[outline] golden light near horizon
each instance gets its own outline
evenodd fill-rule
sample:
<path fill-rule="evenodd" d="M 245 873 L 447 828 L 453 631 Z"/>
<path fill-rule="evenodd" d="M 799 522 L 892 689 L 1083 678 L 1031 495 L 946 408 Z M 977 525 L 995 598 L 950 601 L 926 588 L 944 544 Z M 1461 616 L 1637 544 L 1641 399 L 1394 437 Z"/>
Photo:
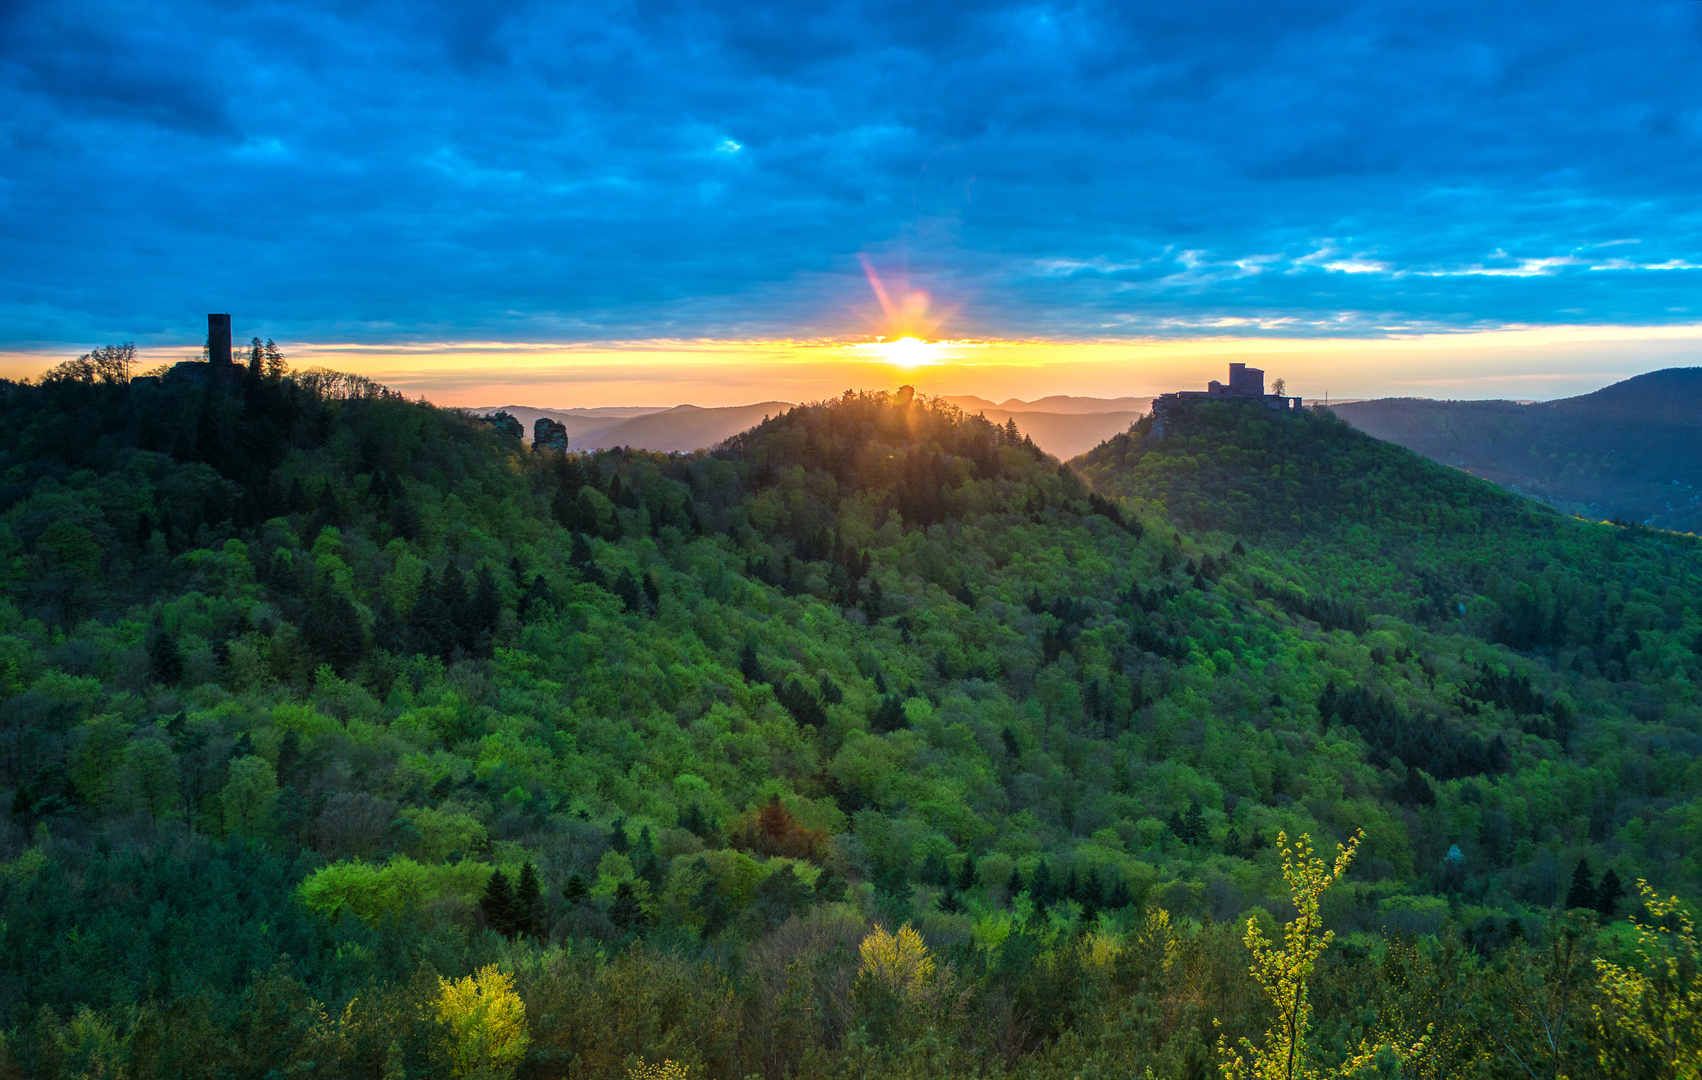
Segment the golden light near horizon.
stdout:
<path fill-rule="evenodd" d="M 879 340 L 850 346 L 855 350 L 868 354 L 879 362 L 907 370 L 941 363 L 945 343 L 928 342 L 916 337 L 907 335 L 892 341 Z"/>

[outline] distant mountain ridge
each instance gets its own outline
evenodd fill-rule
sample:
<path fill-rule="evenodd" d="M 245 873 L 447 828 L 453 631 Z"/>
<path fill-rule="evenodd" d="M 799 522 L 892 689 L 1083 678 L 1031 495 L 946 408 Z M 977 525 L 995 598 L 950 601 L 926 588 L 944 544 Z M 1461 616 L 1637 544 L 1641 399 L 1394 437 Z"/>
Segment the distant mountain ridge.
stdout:
<path fill-rule="evenodd" d="M 513 405 L 477 408 L 469 411 L 482 416 L 504 410 L 520 421 L 525 431 L 524 440 L 530 443 L 536 419 L 545 415 L 566 426 L 571 449 L 592 450 L 624 446 L 664 452 L 686 452 L 712 446 L 761 422 L 764 417 L 793 407 L 789 402 L 769 401 L 743 406 L 708 408 L 687 404 L 671 407 L 610 407 L 559 410 Z"/>
<path fill-rule="evenodd" d="M 516 405 L 482 407 L 468 410 L 481 416 L 504 410 L 521 422 L 529 444 L 536 419 L 545 415 L 565 425 L 571 449 L 591 450 L 623 446 L 666 452 L 686 452 L 711 447 L 760 423 L 765 417 L 792 408 L 794 403 L 770 401 L 743 406 L 708 408 L 688 404 L 671 407 L 603 407 L 591 409 L 549 409 Z M 1020 431 L 1048 453 L 1067 460 L 1124 431 L 1150 409 L 1151 398 L 1126 397 L 1113 399 L 1052 396 L 1031 403 L 1012 398 L 1000 405 L 974 396 L 944 397 L 970 415 L 981 414 L 1000 426 L 1014 419 Z"/>
<path fill-rule="evenodd" d="M 1702 367 L 1663 369 L 1631 378 L 1586 395 L 1550 402 L 1526 404 L 1509 401 L 1441 401 L 1426 399 L 1383 399 L 1331 405 L 1332 410 L 1360 430 L 1582 516 L 1627 520 L 1680 531 L 1702 531 Z"/>

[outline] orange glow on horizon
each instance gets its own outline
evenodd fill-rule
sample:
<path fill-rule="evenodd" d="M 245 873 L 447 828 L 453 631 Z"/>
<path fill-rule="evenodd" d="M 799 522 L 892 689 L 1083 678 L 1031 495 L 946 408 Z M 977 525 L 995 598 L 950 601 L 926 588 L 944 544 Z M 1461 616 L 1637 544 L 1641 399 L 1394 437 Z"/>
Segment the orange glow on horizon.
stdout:
<path fill-rule="evenodd" d="M 1702 346 L 1702 324 L 1662 327 L 1515 327 L 1490 331 L 1366 339 L 1231 338 L 1083 340 L 935 340 L 919 332 L 875 342 L 840 339 L 719 340 L 685 339 L 572 343 L 455 342 L 371 344 L 295 343 L 279 338 L 292 367 L 320 366 L 366 375 L 410 395 L 453 406 L 530 405 L 555 408 L 692 404 L 706 407 L 819 400 L 849 389 L 890 389 L 908 381 L 924 394 L 1031 400 L 1056 394 L 1115 399 L 1202 387 L 1233 361 L 1247 361 L 1309 399 L 1396 396 L 1545 399 L 1581 394 L 1638 373 L 1665 367 L 1697 365 Z M 87 349 L 70 345 L 0 353 L 0 378 L 31 378 Z M 137 348 L 140 368 L 200 357 L 200 342 Z"/>

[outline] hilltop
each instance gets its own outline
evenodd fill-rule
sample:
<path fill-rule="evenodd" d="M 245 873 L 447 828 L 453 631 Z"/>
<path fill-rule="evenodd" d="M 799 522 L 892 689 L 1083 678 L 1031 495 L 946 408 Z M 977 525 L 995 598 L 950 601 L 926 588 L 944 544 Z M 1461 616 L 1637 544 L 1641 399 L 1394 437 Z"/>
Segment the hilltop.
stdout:
<path fill-rule="evenodd" d="M 555 410 L 512 405 L 499 407 L 521 421 L 528 443 L 537 417 L 546 415 L 564 425 L 574 449 L 595 450 L 624 446 L 647 450 L 685 452 L 713 447 L 759 422 L 764 417 L 792 407 L 789 403 L 772 401 L 734 407 L 706 408 L 687 404 L 672 408 L 638 407 Z M 1012 399 L 1000 405 L 975 397 L 949 397 L 940 399 L 1000 425 L 1015 420 L 1020 431 L 1047 452 L 1066 459 L 1126 429 L 1150 408 L 1151 398 L 1108 399 L 1053 397 L 1030 403 Z M 467 410 L 478 415 L 495 414 L 498 406 Z"/>
<path fill-rule="evenodd" d="M 1702 368 L 1673 368 L 1637 376 L 1587 395 L 1545 403 L 1385 399 L 1332 406 L 1345 420 L 1370 434 L 1542 500 L 1566 512 L 1599 519 L 1616 518 L 1693 533 L 1702 529 Z"/>
<path fill-rule="evenodd" d="M 1643 877 L 1691 897 L 1702 892 L 1694 823 L 1702 573 L 1694 546 L 1669 534 L 1576 521 L 1313 412 L 1279 416 L 1224 403 L 1181 410 L 1160 439 L 1147 420 L 1064 466 L 1016 428 L 909 392 L 856 393 L 774 414 L 708 452 L 536 452 L 489 426 L 349 378 L 276 373 L 215 387 L 168 378 L 137 386 L 68 371 L 37 386 L 0 384 L 0 1004 L 7 1068 L 44 1076 L 100 1031 L 133 1076 L 163 1071 L 447 1075 L 436 981 L 500 963 L 526 1004 L 522 1076 L 625 1077 L 636 1055 L 670 1056 L 709 1076 L 932 1075 L 1198 1073 L 1221 1018 L 1232 1037 L 1264 1028 L 1236 919 L 1271 926 L 1288 911 L 1275 837 L 1367 838 L 1325 915 L 1343 938 L 1317 976 L 1325 1045 L 1350 1046 L 1367 999 L 1411 1025 L 1452 1024 L 1446 1047 L 1484 1045 L 1514 1014 L 1493 1003 L 1469 1021 L 1392 975 L 1383 932 L 1440 941 L 1451 985 L 1489 996 L 1542 980 L 1541 955 L 1512 943 L 1582 926 L 1578 902 L 1610 921 L 1629 910 L 1615 883 Z M 874 924 L 916 927 L 937 974 L 896 999 L 858 972 Z"/>

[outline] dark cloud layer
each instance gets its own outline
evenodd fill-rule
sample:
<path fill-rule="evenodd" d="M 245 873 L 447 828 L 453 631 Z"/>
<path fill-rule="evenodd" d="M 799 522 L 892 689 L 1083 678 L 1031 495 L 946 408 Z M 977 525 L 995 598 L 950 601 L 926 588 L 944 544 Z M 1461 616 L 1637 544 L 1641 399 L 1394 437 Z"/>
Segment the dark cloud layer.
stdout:
<path fill-rule="evenodd" d="M 867 299 L 858 254 L 961 308 L 946 333 L 1056 336 L 1220 332 L 1340 334 L 1529 323 L 1653 323 L 1702 321 L 1702 4 L 1260 3 L 1109 4 L 598 0 L 563 5 L 377 0 L 324 4 L 0 0 L 0 335 L 6 342 L 179 338 L 201 310 L 230 309 L 264 333 L 322 339 L 537 339 L 824 334 L 854 330 Z"/>

